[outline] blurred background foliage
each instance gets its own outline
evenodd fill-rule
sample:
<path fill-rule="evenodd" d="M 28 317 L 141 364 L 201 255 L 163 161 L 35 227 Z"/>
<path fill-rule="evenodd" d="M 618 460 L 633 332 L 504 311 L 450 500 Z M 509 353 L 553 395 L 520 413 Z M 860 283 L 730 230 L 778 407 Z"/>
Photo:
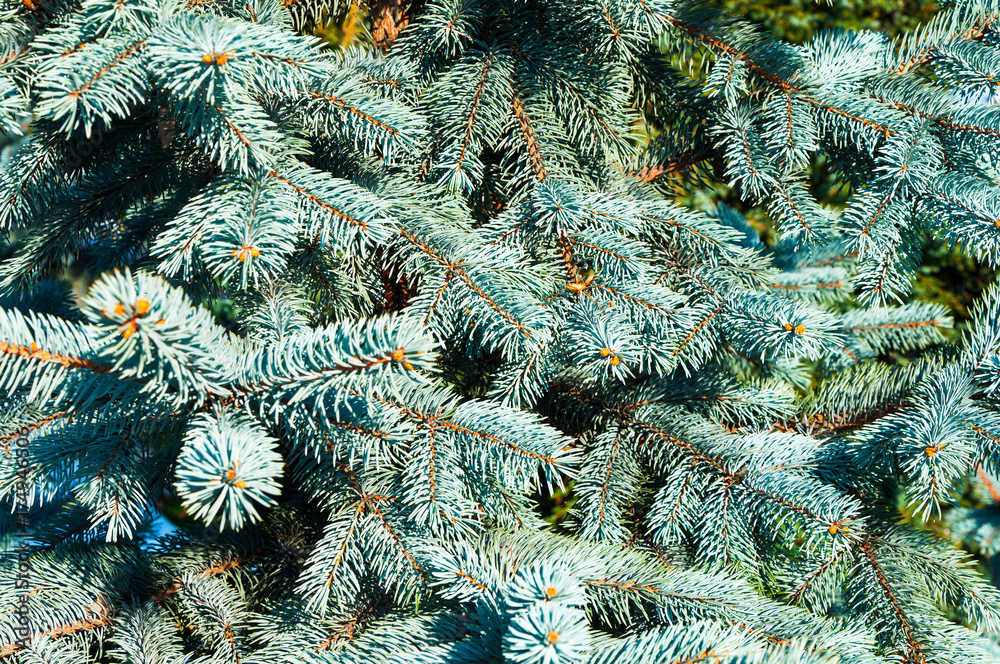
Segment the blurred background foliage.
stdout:
<path fill-rule="evenodd" d="M 912 30 L 930 18 L 936 10 L 936 3 L 923 0 L 838 0 L 826 3 L 813 0 L 797 0 L 792 2 L 750 1 L 727 0 L 718 3 L 723 9 L 742 16 L 747 20 L 788 41 L 798 44 L 808 40 L 818 31 L 834 28 L 881 31 L 893 36 Z"/>

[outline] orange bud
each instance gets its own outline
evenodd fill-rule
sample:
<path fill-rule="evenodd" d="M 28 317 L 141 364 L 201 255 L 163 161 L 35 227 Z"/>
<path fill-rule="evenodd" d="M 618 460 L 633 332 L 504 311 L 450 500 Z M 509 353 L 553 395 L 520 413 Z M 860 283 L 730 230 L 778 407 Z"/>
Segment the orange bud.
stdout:
<path fill-rule="evenodd" d="M 122 332 L 123 337 L 128 338 L 136 331 L 137 327 L 134 321 L 130 321 L 127 328 L 124 330 Z"/>
<path fill-rule="evenodd" d="M 165 319 L 158 319 L 155 324 L 158 325 L 164 324 L 165 323 Z"/>
<path fill-rule="evenodd" d="M 784 327 L 786 331 L 791 331 L 793 330 L 793 326 L 789 323 L 786 323 Z"/>
<path fill-rule="evenodd" d="M 405 357 L 404 353 L 402 349 L 397 349 L 393 351 L 392 358 L 395 361 L 402 361 Z"/>
<path fill-rule="evenodd" d="M 219 65 L 224 65 L 227 61 L 227 56 L 225 53 L 218 55 L 216 59 L 216 64 Z"/>
<path fill-rule="evenodd" d="M 932 457 L 937 453 L 938 449 L 937 447 L 933 446 L 929 446 L 924 449 L 926 456 L 931 457 Z"/>
<path fill-rule="evenodd" d="M 831 524 L 829 527 L 829 532 L 832 536 L 833 535 L 837 533 L 839 529 L 837 525 L 838 524 Z"/>
<path fill-rule="evenodd" d="M 242 480 L 240 480 L 235 483 L 236 487 L 240 489 L 245 489 L 246 487 L 246 483 Z"/>
<path fill-rule="evenodd" d="M 35 342 L 33 342 L 30 344 L 30 348 L 31 352 L 36 352 L 38 349 L 39 348 Z"/>
<path fill-rule="evenodd" d="M 995 227 L 1000 228 L 1000 219 L 998 219 L 994 221 L 994 223 Z"/>
<path fill-rule="evenodd" d="M 805 326 L 801 324 L 800 324 L 795 327 L 795 333 L 799 335 L 803 335 L 806 330 Z"/>
<path fill-rule="evenodd" d="M 227 481 L 231 481 L 236 478 L 235 477 L 235 471 L 232 469 L 227 469 L 226 472 L 226 477 Z"/>
<path fill-rule="evenodd" d="M 203 55 L 202 60 L 204 63 L 209 64 L 213 62 L 213 55 L 207 53 Z"/>
<path fill-rule="evenodd" d="M 551 598 L 556 596 L 557 594 L 557 589 L 551 586 L 546 589 L 546 593 L 547 597 Z"/>
<path fill-rule="evenodd" d="M 253 247 L 246 245 L 241 248 L 237 250 L 233 251 L 231 255 L 237 257 L 240 262 L 244 262 L 246 259 L 248 254 L 251 256 L 255 257 L 259 255 L 260 251 Z"/>
<path fill-rule="evenodd" d="M 605 347 L 600 349 L 600 353 L 603 357 L 607 357 L 611 354 L 611 350 L 610 349 Z"/>
<path fill-rule="evenodd" d="M 147 313 L 149 309 L 150 304 L 148 300 L 140 299 L 137 303 L 137 312 L 139 315 L 143 315 Z"/>
<path fill-rule="evenodd" d="M 115 307 L 114 312 L 119 315 L 124 315 L 125 311 L 124 307 L 122 303 L 118 303 Z"/>
<path fill-rule="evenodd" d="M 401 364 L 408 370 L 413 370 L 414 366 L 410 363 L 408 361 L 405 361 Z"/>
<path fill-rule="evenodd" d="M 559 636 L 558 632 L 554 631 L 550 631 L 547 635 L 547 638 L 550 643 L 556 643 L 558 640 Z"/>
<path fill-rule="evenodd" d="M 617 366 L 620 362 L 620 357 L 616 355 L 611 357 L 609 361 L 612 366 Z"/>

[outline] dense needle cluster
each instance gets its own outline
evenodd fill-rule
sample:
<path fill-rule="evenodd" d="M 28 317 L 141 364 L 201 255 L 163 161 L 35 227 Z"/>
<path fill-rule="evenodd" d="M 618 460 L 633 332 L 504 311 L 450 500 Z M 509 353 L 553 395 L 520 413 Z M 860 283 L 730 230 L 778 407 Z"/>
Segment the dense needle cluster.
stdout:
<path fill-rule="evenodd" d="M 4 0 L 0 13 L 0 130 L 21 137 L 0 170 L 0 443 L 0 551 L 0 663 L 505 662 L 519 664 L 710 662 L 967 664 L 1000 661 L 1000 595 L 960 546 L 989 562 L 1000 544 L 1000 287 L 988 287 L 960 331 L 945 308 L 908 297 L 927 237 L 957 246 L 989 266 L 1000 264 L 1000 108 L 990 101 L 1000 76 L 1000 3 L 958 0 L 906 38 L 834 30 L 793 46 L 696 0 L 369 0 L 371 46 L 324 49 L 308 28 L 345 9 L 324 0 Z M 817 199 L 808 176 L 820 164 L 850 194 L 842 210 Z M 155 515 L 175 498 L 187 509 L 188 524 L 159 540 L 149 535 Z M 730 187 L 742 204 L 692 207 L 682 195 Z M 83 266 L 94 281 L 74 293 L 64 275 Z M 14 515 L 24 494 L 32 503 L 25 537 Z M 570 506 L 552 525 L 545 505 L 554 494 Z M 27 592 L 30 629 L 20 636 L 18 608 Z M 14 444 L 26 427 L 28 466 Z"/>

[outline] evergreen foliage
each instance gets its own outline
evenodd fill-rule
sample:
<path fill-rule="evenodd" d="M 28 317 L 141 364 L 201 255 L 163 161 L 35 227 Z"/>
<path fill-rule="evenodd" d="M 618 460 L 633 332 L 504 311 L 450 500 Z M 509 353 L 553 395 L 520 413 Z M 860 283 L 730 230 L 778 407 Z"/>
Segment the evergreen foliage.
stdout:
<path fill-rule="evenodd" d="M 0 173 L 0 382 L 2 388 L 0 659 L 20 663 L 569 662 L 967 663 L 1000 661 L 1000 594 L 958 544 L 991 565 L 1000 545 L 1000 286 L 988 287 L 959 331 L 947 308 L 909 297 L 927 237 L 958 248 L 992 268 L 1000 264 L 1000 107 L 990 102 L 1000 73 L 1000 2 L 959 0 L 904 37 L 834 29 L 796 46 L 696 0 L 371 0 L 368 45 L 327 50 L 307 32 L 344 8 L 323 0 L 4 0 L 0 15 L 0 128 L 23 136 Z M 819 200 L 808 176 L 820 163 L 850 195 L 843 210 Z M 722 182 L 741 203 L 696 209 L 681 196 Z M 186 507 L 189 523 L 157 540 L 153 519 L 173 497 Z M 72 293 L 63 276 L 82 266 L 97 277 L 86 293 Z M 573 502 L 565 516 L 547 523 L 542 503 L 555 497 Z M 25 494 L 31 507 L 26 536 L 15 517 Z M 29 607 L 27 638 L 18 636 L 21 597 Z M 767 218 L 767 234 L 747 221 L 750 210 Z M 27 429 L 27 468 L 16 450 Z"/>

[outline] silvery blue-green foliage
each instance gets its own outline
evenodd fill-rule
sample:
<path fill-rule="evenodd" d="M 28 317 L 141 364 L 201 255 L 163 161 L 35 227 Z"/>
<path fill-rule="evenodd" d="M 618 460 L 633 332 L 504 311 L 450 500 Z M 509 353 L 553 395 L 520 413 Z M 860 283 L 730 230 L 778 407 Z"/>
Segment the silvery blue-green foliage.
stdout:
<path fill-rule="evenodd" d="M 929 524 L 990 561 L 1000 548 L 1000 288 L 987 289 L 960 335 L 945 307 L 906 299 L 925 236 L 935 236 L 997 267 L 1000 205 L 995 174 L 1000 118 L 989 99 L 1000 70 L 1000 4 L 977 0 L 949 4 L 922 30 L 894 42 L 877 33 L 823 32 L 803 47 L 782 43 L 744 22 L 692 0 L 374 0 L 366 5 L 373 33 L 391 19 L 403 32 L 373 48 L 326 49 L 304 29 L 346 8 L 324 0 L 6 0 L 0 11 L 0 129 L 25 135 L 0 172 L 0 228 L 9 257 L 0 262 L 0 497 L 11 510 L 28 497 L 31 552 L 21 577 L 14 515 L 1 518 L 0 659 L 21 662 L 466 662 L 960 663 L 997 661 L 1000 596 L 962 552 L 919 526 Z M 676 191 L 717 177 L 769 220 L 768 242 L 734 206 L 695 209 L 676 202 Z M 807 170 L 820 158 L 852 194 L 843 211 L 821 205 L 808 187 Z M 157 540 L 151 526 L 170 501 L 187 511 L 181 529 Z M 82 265 L 94 282 L 72 294 L 59 278 Z M 18 639 L 16 605 L 28 593 L 29 638 Z M 550 525 L 542 518 L 557 500 L 569 508 Z"/>

